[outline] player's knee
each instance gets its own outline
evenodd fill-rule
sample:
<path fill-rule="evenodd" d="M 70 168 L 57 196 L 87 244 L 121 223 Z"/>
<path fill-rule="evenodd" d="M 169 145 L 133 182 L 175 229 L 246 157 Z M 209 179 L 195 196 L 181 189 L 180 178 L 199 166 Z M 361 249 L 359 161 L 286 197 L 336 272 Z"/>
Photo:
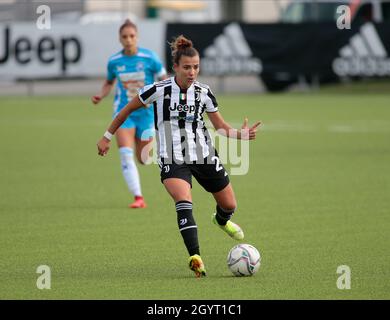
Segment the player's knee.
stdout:
<path fill-rule="evenodd" d="M 179 201 L 192 201 L 191 190 L 182 189 L 178 189 L 170 192 L 172 192 L 172 196 L 176 202 Z"/>
<path fill-rule="evenodd" d="M 134 153 L 132 148 L 128 147 L 120 147 L 119 149 L 120 157 L 122 164 L 127 164 L 125 163 L 133 161 L 133 153 Z"/>
<path fill-rule="evenodd" d="M 192 202 L 191 190 L 171 190 L 173 189 L 169 190 L 168 191 L 175 203 L 181 201 L 188 201 Z"/>

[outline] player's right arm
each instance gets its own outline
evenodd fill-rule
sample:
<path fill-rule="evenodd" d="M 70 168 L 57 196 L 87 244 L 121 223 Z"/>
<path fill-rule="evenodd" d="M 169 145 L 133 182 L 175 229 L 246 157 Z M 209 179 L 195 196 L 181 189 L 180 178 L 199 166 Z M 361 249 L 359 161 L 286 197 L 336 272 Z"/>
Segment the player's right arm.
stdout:
<path fill-rule="evenodd" d="M 99 93 L 98 94 L 91 97 L 91 102 L 92 100 L 93 104 L 97 104 L 105 97 L 110 94 L 110 93 L 115 82 L 115 80 L 108 80 L 106 79 Z"/>
<path fill-rule="evenodd" d="M 136 110 L 145 105 L 140 99 L 139 96 L 136 96 L 123 108 L 113 120 L 109 127 L 102 138 L 101 138 L 97 144 L 98 150 L 98 154 L 102 156 L 106 155 L 110 147 L 110 142 L 112 137 L 117 130 L 131 113 Z"/>
<path fill-rule="evenodd" d="M 93 104 L 97 104 L 104 98 L 108 95 L 109 95 L 115 82 L 116 77 L 115 66 L 115 62 L 112 61 L 114 60 L 109 60 L 108 64 L 107 65 L 107 73 L 106 78 L 100 91 L 98 94 L 91 97 L 91 102 L 92 100 Z"/>
<path fill-rule="evenodd" d="M 98 150 L 98 154 L 102 156 L 106 155 L 109 149 L 112 136 L 114 135 L 116 131 L 122 124 L 131 113 L 136 110 L 143 106 L 147 106 L 158 98 L 163 92 L 162 87 L 158 87 L 153 84 L 144 87 L 139 90 L 139 94 L 132 99 L 118 114 L 114 119 L 109 127 L 103 136 L 97 144 Z"/>

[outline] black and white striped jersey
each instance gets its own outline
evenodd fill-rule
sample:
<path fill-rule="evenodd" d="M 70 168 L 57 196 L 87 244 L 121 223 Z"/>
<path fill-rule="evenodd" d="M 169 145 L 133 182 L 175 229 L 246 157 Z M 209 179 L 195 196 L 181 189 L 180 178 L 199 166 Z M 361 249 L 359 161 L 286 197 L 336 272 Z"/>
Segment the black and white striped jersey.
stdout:
<path fill-rule="evenodd" d="M 139 99 L 146 105 L 153 103 L 154 109 L 154 118 L 156 133 L 157 153 L 160 158 L 169 159 L 173 159 L 187 163 L 197 161 L 198 163 L 215 151 L 210 136 L 206 128 L 202 113 L 206 112 L 218 112 L 218 105 L 214 96 L 209 87 L 196 81 L 186 90 L 181 89 L 176 82 L 174 77 L 171 78 L 146 86 L 139 91 Z"/>

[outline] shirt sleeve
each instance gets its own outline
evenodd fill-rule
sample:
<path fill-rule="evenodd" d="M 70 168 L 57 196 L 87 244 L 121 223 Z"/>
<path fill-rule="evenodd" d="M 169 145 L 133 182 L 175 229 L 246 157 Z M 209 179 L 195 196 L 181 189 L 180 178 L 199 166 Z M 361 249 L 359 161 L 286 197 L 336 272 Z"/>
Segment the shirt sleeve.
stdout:
<path fill-rule="evenodd" d="M 141 101 L 144 105 L 148 105 L 155 101 L 157 99 L 158 93 L 157 88 L 155 84 L 151 84 L 139 89 L 138 96 Z"/>
<path fill-rule="evenodd" d="M 206 112 L 211 112 L 209 113 L 217 112 L 218 110 L 218 104 L 216 99 L 214 95 L 210 89 L 208 87 L 207 91 L 206 100 Z"/>
<path fill-rule="evenodd" d="M 108 81 L 112 81 L 115 80 L 116 76 L 114 71 L 114 67 L 112 62 L 108 62 L 107 67 L 107 79 Z"/>

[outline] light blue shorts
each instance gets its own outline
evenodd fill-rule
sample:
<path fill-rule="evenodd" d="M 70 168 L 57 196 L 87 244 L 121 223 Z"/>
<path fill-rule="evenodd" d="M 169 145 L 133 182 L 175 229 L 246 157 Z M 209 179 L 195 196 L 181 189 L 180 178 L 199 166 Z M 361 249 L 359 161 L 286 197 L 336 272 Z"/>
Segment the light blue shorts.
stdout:
<path fill-rule="evenodd" d="M 154 115 L 150 112 L 151 110 L 142 109 L 136 111 L 129 116 L 120 127 L 120 128 L 124 129 L 128 129 L 135 128 L 136 130 L 135 134 L 138 139 L 143 140 L 149 140 L 154 137 L 155 130 L 154 127 Z M 114 118 L 115 116 L 117 114 L 114 114 Z"/>

